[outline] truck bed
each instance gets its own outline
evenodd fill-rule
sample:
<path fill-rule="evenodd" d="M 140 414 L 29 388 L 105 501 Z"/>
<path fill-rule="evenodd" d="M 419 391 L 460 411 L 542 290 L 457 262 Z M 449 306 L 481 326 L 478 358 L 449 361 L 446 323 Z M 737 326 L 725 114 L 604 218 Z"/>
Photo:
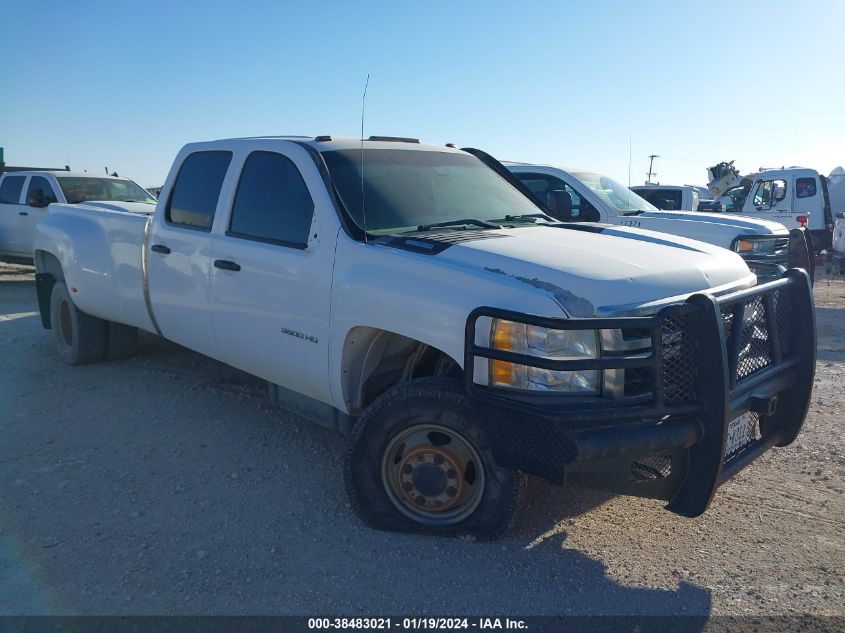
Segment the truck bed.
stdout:
<path fill-rule="evenodd" d="M 145 232 L 150 214 L 136 211 L 139 206 L 131 203 L 87 204 L 51 204 L 48 215 L 37 226 L 35 231 L 34 250 L 36 259 L 53 256 L 45 253 L 55 253 L 65 272 L 65 281 L 77 306 L 86 313 L 104 319 L 140 328 L 151 332 L 155 331 L 145 300 L 142 273 Z"/>

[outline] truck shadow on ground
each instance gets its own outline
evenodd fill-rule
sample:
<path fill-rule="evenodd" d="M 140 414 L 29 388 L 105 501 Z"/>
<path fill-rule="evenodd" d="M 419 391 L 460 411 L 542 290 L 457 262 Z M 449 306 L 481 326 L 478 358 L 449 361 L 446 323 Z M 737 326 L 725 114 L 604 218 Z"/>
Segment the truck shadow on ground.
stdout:
<path fill-rule="evenodd" d="M 841 308 L 821 307 L 815 307 L 817 330 L 817 358 L 822 361 L 845 362 L 845 341 L 841 334 L 841 325 L 845 320 L 845 309 Z"/>
<path fill-rule="evenodd" d="M 16 280 L 19 279 L 27 281 L 32 281 L 31 277 L 34 273 L 35 269 L 31 267 L 20 266 L 15 268 L 8 267 L 4 267 L 2 274 L 4 279 Z"/>
<path fill-rule="evenodd" d="M 34 281 L 31 276 L 33 272 L 29 271 L 19 274 L 15 271 L 10 271 L 4 270 L 0 279 L 0 304 L 31 304 L 33 310 L 37 309 L 37 302 Z"/>
<path fill-rule="evenodd" d="M 528 478 L 521 508 L 511 528 L 502 540 L 490 543 L 374 531 L 362 526 L 346 503 L 319 535 L 320 547 L 313 547 L 312 571 L 331 567 L 334 558 L 348 556 L 343 544 L 353 541 L 363 554 L 374 543 L 391 551 L 389 566 L 377 557 L 354 554 L 355 567 L 365 576 L 380 574 L 379 592 L 403 591 L 405 570 L 415 569 L 417 576 L 415 594 L 440 595 L 455 577 L 451 561 L 458 560 L 468 569 L 462 575 L 463 581 L 483 586 L 492 578 L 508 578 L 508 597 L 501 600 L 498 612 L 541 613 L 563 615 L 680 615 L 683 619 L 648 623 L 648 630 L 702 631 L 712 607 L 711 592 L 667 571 L 673 589 L 627 586 L 611 578 L 604 563 L 566 545 L 567 527 L 609 500 L 614 495 L 588 489 L 558 487 L 537 478 Z M 147 359 L 159 366 L 193 365 L 195 372 L 189 379 L 198 388 L 209 387 L 229 394 L 263 398 L 266 390 L 263 381 L 154 337 L 143 336 L 144 350 L 135 360 Z M 241 421 L 249 428 L 241 432 L 261 435 L 283 424 L 309 443 L 322 443 L 329 470 L 343 461 L 343 438 L 268 405 L 268 415 Z M 474 597 L 455 591 L 440 610 L 416 604 L 415 610 L 441 616 L 443 609 L 460 612 L 478 612 Z M 339 591 L 353 603 L 367 604 L 373 599 L 371 582 L 349 584 L 342 589 L 323 587 L 321 575 L 314 591 Z M 313 481 L 310 475 L 287 471 L 277 484 L 282 491 L 306 490 Z M 627 631 L 643 630 L 643 621 L 621 618 L 612 622 L 612 630 Z M 268 514 L 265 505 L 258 503 L 252 507 L 238 507 L 237 512 L 260 520 Z M 311 503 L 309 508 L 290 512 L 307 526 L 312 524 L 317 507 Z M 291 533 L 287 518 L 281 525 L 267 515 L 267 524 L 275 531 Z M 341 485 L 339 471 L 322 480 L 332 489 Z M 296 448 L 289 444 L 280 448 L 279 461 L 291 459 L 282 453 Z M 635 541 L 638 531 L 620 534 L 619 539 Z M 333 490 L 329 497 L 342 498 L 343 490 Z M 312 550 L 310 539 L 296 546 Z M 225 538 L 238 539 L 236 532 Z"/>

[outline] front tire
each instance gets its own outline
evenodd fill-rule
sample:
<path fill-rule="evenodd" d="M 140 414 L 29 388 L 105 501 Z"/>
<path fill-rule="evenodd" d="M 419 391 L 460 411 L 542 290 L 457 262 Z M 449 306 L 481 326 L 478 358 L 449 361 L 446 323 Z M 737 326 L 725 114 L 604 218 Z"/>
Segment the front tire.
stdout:
<path fill-rule="evenodd" d="M 101 361 L 105 356 L 107 340 L 107 322 L 103 320 L 84 313 L 75 306 L 71 298 L 66 285 L 63 281 L 56 281 L 52 288 L 50 308 L 51 322 L 57 353 L 68 365 L 77 365 Z"/>
<path fill-rule="evenodd" d="M 452 379 L 424 378 L 397 386 L 385 393 L 369 406 L 353 429 L 345 459 L 344 471 L 346 488 L 353 509 L 370 526 L 382 530 L 421 532 L 442 535 L 470 535 L 484 539 L 498 538 L 505 532 L 515 513 L 521 489 L 521 476 L 517 473 L 498 467 L 494 461 L 480 421 L 460 383 Z"/>

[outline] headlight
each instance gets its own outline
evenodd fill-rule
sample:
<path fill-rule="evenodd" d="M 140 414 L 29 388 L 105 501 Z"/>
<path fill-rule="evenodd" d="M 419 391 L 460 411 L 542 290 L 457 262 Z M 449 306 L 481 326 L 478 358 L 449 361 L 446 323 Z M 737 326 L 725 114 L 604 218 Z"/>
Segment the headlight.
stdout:
<path fill-rule="evenodd" d="M 773 238 L 771 239 L 741 239 L 737 240 L 734 246 L 734 250 L 740 254 L 774 254 L 777 240 Z"/>
<path fill-rule="evenodd" d="M 597 333 L 593 330 L 561 330 L 545 328 L 501 319 L 492 319 L 491 346 L 496 349 L 554 360 L 574 360 L 598 357 Z M 553 391 L 582 394 L 593 394 L 598 392 L 599 370 L 560 371 L 550 370 L 498 360 L 490 360 L 490 385 L 536 391 Z"/>

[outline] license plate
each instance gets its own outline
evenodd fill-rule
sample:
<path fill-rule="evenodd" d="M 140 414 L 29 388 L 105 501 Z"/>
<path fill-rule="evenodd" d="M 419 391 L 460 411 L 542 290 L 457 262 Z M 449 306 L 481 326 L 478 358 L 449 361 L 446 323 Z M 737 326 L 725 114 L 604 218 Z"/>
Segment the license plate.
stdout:
<path fill-rule="evenodd" d="M 729 423 L 724 456 L 727 457 L 739 451 L 756 439 L 756 416 L 749 412 L 733 420 Z"/>

